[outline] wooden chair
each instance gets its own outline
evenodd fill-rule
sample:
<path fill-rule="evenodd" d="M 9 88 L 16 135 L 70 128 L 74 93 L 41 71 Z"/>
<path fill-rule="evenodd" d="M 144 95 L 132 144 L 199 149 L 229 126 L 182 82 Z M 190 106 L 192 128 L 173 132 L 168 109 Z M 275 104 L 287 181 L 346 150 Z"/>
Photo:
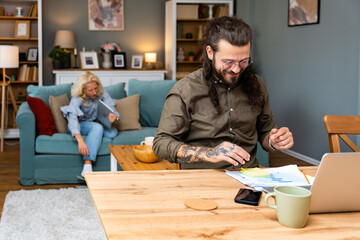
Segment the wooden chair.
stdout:
<path fill-rule="evenodd" d="M 353 143 L 347 136 L 346 134 L 360 134 L 360 116 L 350 116 L 330 115 L 325 115 L 323 119 L 328 135 L 330 150 L 330 152 L 340 152 L 339 136 L 354 152 L 360 152 L 360 148 Z"/>

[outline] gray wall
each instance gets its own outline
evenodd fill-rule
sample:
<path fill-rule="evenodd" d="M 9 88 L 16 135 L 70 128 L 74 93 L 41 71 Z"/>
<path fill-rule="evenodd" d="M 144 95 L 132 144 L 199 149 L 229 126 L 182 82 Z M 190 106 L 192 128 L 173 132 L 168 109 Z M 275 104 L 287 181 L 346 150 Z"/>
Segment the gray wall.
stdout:
<path fill-rule="evenodd" d="M 50 85 L 54 84 L 54 78 L 51 72 L 51 59 L 47 57 L 53 46 L 55 34 L 56 30 L 73 30 L 77 41 L 78 51 L 84 47 L 88 50 L 98 51 L 102 43 L 111 42 L 119 43 L 122 51 L 126 52 L 126 57 L 128 69 L 131 65 L 131 55 L 142 55 L 146 52 L 157 52 L 158 61 L 164 62 L 164 45 L 165 41 L 164 37 L 165 31 L 165 0 L 124 0 L 125 31 L 88 31 L 88 0 L 43 0 L 43 35 L 44 85 Z M 99 55 L 100 67 L 103 58 Z"/>
<path fill-rule="evenodd" d="M 325 114 L 358 115 L 360 107 L 359 101 L 360 61 L 360 0 L 321 0 L 320 24 L 296 27 L 287 27 L 287 16 L 288 0 L 236 0 L 236 6 L 237 16 L 241 17 L 253 27 L 255 34 L 253 53 L 256 70 L 266 81 L 270 94 L 270 101 L 278 126 L 288 126 L 294 134 L 295 144 L 292 151 L 303 156 L 319 160 L 324 153 L 329 151 L 327 136 L 322 119 Z M 51 63 L 47 55 L 53 46 L 55 30 L 65 29 L 74 30 L 79 47 L 85 46 L 87 50 L 98 50 L 101 43 L 109 41 L 118 42 L 123 50 L 127 53 L 127 64 L 130 64 L 131 54 L 142 54 L 146 51 L 157 51 L 159 61 L 164 61 L 164 38 L 165 0 L 125 0 L 125 31 L 117 32 L 88 32 L 87 7 L 87 0 L 43 0 L 44 32 L 44 81 L 45 85 L 53 84 L 53 77 L 51 73 Z"/>
<path fill-rule="evenodd" d="M 255 32 L 254 49 L 255 66 L 257 71 L 266 81 L 270 94 L 270 101 L 278 126 L 288 126 L 294 134 L 295 144 L 291 151 L 319 160 L 324 153 L 329 152 L 327 135 L 322 119 L 325 114 L 346 115 L 358 115 L 359 108 L 360 24 L 360 1 L 356 0 L 339 1 L 335 0 L 322 0 L 320 8 L 320 24 L 294 27 L 287 27 L 287 16 L 288 0 L 274 0 L 270 1 L 262 0 L 237 0 L 237 9 L 243 3 L 252 13 L 243 15 L 238 10 L 238 16 L 248 19 Z"/>

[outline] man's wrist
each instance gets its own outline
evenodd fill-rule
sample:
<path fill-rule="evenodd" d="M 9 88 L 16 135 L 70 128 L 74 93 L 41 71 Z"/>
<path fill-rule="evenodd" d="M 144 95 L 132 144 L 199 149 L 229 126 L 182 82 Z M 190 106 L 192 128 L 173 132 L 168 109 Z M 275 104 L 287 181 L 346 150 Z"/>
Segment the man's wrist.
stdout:
<path fill-rule="evenodd" d="M 269 147 L 274 151 L 280 151 L 274 147 L 271 142 L 271 140 L 269 137 Z"/>

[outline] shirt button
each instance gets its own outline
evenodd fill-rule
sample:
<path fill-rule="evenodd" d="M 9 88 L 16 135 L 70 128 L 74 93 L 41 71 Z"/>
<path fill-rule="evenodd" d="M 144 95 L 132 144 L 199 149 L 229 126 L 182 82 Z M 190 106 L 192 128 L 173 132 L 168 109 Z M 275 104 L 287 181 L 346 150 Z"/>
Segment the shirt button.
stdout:
<path fill-rule="evenodd" d="M 229 131 L 232 131 L 232 128 L 229 128 Z"/>
<path fill-rule="evenodd" d="M 231 90 L 229 86 L 228 91 L 230 91 Z"/>
<path fill-rule="evenodd" d="M 230 111 L 233 112 L 233 108 L 230 108 Z"/>

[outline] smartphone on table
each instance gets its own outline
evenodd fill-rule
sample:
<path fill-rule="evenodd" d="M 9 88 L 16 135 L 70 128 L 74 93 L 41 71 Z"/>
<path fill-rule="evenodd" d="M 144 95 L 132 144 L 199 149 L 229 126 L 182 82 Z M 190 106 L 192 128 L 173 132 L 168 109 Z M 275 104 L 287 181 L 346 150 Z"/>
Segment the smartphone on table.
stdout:
<path fill-rule="evenodd" d="M 242 188 L 241 187 L 235 197 L 234 201 L 237 203 L 245 204 L 249 205 L 258 206 L 260 199 L 261 199 L 262 191 L 257 191 L 250 189 Z"/>

